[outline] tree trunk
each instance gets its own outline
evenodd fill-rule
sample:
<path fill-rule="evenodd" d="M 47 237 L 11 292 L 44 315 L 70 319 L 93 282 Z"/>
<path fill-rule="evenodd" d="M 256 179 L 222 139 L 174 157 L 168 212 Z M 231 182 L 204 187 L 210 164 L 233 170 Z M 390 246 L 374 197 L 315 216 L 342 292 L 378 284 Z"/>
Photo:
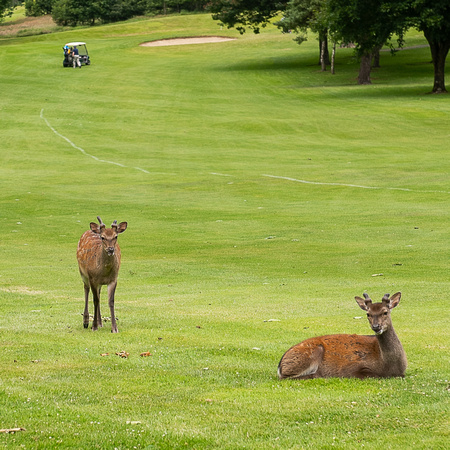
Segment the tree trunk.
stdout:
<path fill-rule="evenodd" d="M 379 68 L 380 66 L 380 54 L 381 46 L 376 48 L 375 47 L 373 54 L 372 68 Z"/>
<path fill-rule="evenodd" d="M 434 69 L 434 83 L 432 93 L 446 93 L 447 91 L 445 87 L 445 64 L 446 58 L 450 48 L 450 41 L 437 41 L 433 39 L 424 32 L 425 36 L 430 46 L 432 57 Z"/>
<path fill-rule="evenodd" d="M 329 65 L 330 64 L 330 60 L 328 46 L 328 36 L 327 32 L 320 32 L 319 35 L 319 44 L 320 58 L 319 63 L 321 66 L 322 62 L 322 50 L 323 52 L 323 56 L 325 65 Z M 324 50 L 323 47 L 323 43 L 324 45 Z"/>
<path fill-rule="evenodd" d="M 335 74 L 335 61 L 336 45 L 336 41 L 334 41 L 333 44 L 332 50 L 331 67 L 331 74 Z"/>
<path fill-rule="evenodd" d="M 326 71 L 325 55 L 325 51 L 326 41 L 322 41 L 321 52 L 320 54 L 321 68 L 322 71 Z"/>
<path fill-rule="evenodd" d="M 361 56 L 360 63 L 360 68 L 358 78 L 358 84 L 360 85 L 364 85 L 371 84 L 370 74 L 371 70 L 372 53 L 366 53 Z"/>

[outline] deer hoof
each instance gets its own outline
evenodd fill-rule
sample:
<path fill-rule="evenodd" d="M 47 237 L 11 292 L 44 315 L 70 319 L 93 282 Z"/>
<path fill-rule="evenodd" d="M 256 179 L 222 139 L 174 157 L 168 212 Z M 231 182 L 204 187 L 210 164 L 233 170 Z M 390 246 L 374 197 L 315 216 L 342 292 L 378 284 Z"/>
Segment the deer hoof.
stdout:
<path fill-rule="evenodd" d="M 87 323 L 83 324 L 84 328 L 87 329 L 89 325 L 90 324 L 85 324 Z"/>

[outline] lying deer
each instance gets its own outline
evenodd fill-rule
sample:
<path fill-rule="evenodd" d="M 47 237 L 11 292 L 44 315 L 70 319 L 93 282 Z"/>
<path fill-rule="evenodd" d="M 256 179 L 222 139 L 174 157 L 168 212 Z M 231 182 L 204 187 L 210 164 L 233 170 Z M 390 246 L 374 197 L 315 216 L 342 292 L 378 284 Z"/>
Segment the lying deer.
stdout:
<path fill-rule="evenodd" d="M 90 290 L 92 291 L 94 303 L 94 314 L 92 330 L 96 330 L 103 325 L 100 310 L 100 293 L 102 285 L 108 285 L 108 298 L 111 317 L 112 333 L 118 333 L 114 309 L 114 297 L 117 284 L 117 279 L 121 261 L 121 252 L 117 240 L 118 234 L 124 232 L 127 228 L 127 222 L 123 222 L 117 225 L 117 221 L 112 222 L 111 228 L 106 228 L 100 217 L 97 217 L 100 226 L 93 222 L 90 223 L 90 230 L 86 231 L 80 238 L 77 249 L 77 256 L 80 274 L 84 284 L 85 300 L 85 307 L 83 317 L 83 322 L 84 328 L 88 328 L 89 323 L 88 299 Z"/>
<path fill-rule="evenodd" d="M 329 335 L 311 338 L 304 341 L 289 349 L 282 357 L 278 367 L 278 375 L 280 379 L 287 378 L 305 379 L 316 378 L 341 377 L 347 378 L 354 377 L 358 378 L 375 377 L 403 377 L 407 366 L 406 355 L 401 343 L 394 330 L 391 319 L 391 310 L 399 304 L 402 293 L 398 292 L 391 297 L 387 293 L 383 298 L 381 303 L 373 303 L 367 294 L 364 294 L 364 299 L 360 297 L 354 297 L 361 309 L 365 310 L 371 327 L 376 334 L 375 336 L 370 336 L 343 334 Z"/>

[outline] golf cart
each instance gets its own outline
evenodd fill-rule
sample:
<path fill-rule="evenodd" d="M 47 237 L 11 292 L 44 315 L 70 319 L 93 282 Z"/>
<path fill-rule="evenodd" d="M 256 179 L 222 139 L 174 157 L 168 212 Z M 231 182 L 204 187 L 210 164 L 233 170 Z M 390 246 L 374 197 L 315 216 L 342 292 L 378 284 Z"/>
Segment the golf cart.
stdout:
<path fill-rule="evenodd" d="M 77 47 L 79 54 L 79 60 L 82 65 L 90 65 L 90 60 L 85 42 L 69 42 L 63 47 L 64 53 L 63 67 L 73 67 L 73 59 L 72 54 L 74 47 Z"/>

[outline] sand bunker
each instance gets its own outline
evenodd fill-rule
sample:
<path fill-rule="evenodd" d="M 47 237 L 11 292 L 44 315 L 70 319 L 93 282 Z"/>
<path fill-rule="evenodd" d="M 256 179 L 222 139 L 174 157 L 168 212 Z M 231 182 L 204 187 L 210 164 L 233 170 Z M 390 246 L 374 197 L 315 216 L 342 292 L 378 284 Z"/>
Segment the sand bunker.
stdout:
<path fill-rule="evenodd" d="M 206 37 L 196 37 L 180 38 L 166 39 L 154 41 L 147 42 L 140 44 L 140 46 L 155 47 L 163 46 L 184 45 L 196 44 L 213 43 L 225 42 L 228 41 L 235 40 L 234 38 L 230 38 L 217 36 L 208 36 Z"/>

